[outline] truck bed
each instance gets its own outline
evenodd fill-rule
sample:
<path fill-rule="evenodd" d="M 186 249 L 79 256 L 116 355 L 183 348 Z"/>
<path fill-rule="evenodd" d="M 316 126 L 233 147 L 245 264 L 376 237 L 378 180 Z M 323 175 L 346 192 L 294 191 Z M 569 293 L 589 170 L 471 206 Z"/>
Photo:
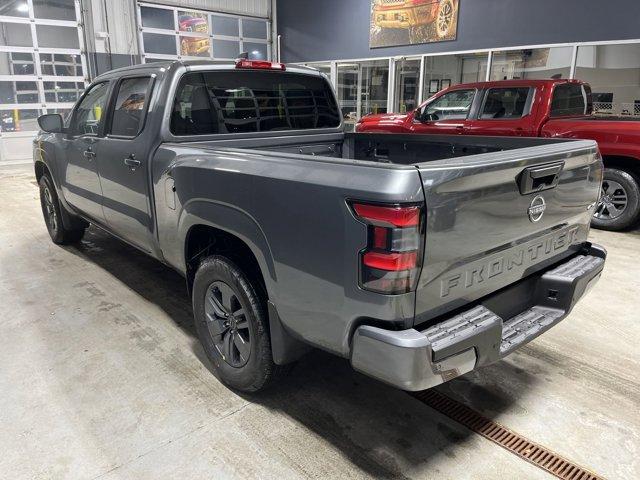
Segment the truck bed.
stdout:
<path fill-rule="evenodd" d="M 185 158 L 206 156 L 213 159 L 210 188 L 219 196 L 232 185 L 252 185 L 255 196 L 245 208 L 259 210 L 265 217 L 255 218 L 262 228 L 269 228 L 273 207 L 296 222 L 303 222 L 306 228 L 289 230 L 279 221 L 273 221 L 274 237 L 286 234 L 308 239 L 309 244 L 317 243 L 314 238 L 323 238 L 323 223 L 338 233 L 345 229 L 341 219 L 347 206 L 344 199 L 353 198 L 374 202 L 420 202 L 426 206 L 426 239 L 423 262 L 415 296 L 415 309 L 411 322 L 424 322 L 485 296 L 575 253 L 579 245 L 586 241 L 592 208 L 598 196 L 602 168 L 595 142 L 539 138 L 450 136 L 349 133 L 345 134 L 300 135 L 162 145 Z M 521 179 L 525 172 L 552 164 L 560 168 L 554 185 L 538 185 L 535 191 L 522 191 Z M 546 204 L 544 216 L 534 223 L 527 213 L 538 194 L 542 195 Z M 363 246 L 345 246 L 346 236 L 334 239 L 333 251 L 358 250 Z M 317 266 L 304 266 L 309 260 L 296 256 L 299 271 L 313 271 Z M 207 164 L 199 163 L 197 174 L 207 176 Z M 257 205 L 267 197 L 271 209 Z M 319 228 L 311 227 L 310 219 L 317 217 Z M 325 206 L 322 215 L 314 211 L 320 203 Z M 279 191 L 282 201 L 274 202 L 274 191 Z M 232 204 L 241 200 L 231 192 Z M 156 165 L 166 165 L 171 159 L 164 162 L 158 159 Z M 338 260 L 333 271 L 343 268 Z M 305 274 L 296 281 L 309 281 Z M 284 258 L 289 256 L 288 251 L 281 251 Z M 332 256 L 329 249 L 323 258 Z"/>

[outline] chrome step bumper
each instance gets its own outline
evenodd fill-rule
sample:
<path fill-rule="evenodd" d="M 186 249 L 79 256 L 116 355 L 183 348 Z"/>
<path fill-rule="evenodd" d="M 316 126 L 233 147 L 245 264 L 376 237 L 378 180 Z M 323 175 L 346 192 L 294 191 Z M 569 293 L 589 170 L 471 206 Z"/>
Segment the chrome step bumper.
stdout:
<path fill-rule="evenodd" d="M 484 305 L 480 304 L 422 331 L 414 329 L 392 331 L 370 326 L 360 326 L 354 333 L 351 355 L 351 363 L 356 370 L 399 388 L 414 391 L 432 387 L 468 372 L 480 366 L 497 361 L 538 336 L 565 318 L 577 302 L 598 280 L 604 267 L 606 252 L 603 247 L 588 244 L 583 252 L 550 270 L 539 272 L 535 281 L 532 306 L 505 320 Z"/>

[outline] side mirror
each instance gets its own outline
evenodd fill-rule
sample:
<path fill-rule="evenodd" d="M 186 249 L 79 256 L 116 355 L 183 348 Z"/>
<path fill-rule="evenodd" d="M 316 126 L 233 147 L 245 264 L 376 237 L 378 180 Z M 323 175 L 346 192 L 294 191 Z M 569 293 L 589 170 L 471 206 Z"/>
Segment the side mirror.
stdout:
<path fill-rule="evenodd" d="M 64 128 L 63 123 L 63 117 L 59 114 L 46 114 L 38 117 L 37 121 L 39 125 L 42 130 L 48 133 L 62 133 Z"/>
<path fill-rule="evenodd" d="M 426 108 L 421 114 L 419 118 L 419 121 L 424 123 L 427 122 L 435 121 L 437 118 L 435 115 L 427 113 Z"/>

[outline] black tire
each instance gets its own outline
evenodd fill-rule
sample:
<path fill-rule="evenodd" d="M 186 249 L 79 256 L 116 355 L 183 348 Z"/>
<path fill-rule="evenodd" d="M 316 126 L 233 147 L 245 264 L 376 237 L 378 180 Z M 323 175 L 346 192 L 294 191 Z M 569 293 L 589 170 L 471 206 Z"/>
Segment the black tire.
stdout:
<path fill-rule="evenodd" d="M 79 242 L 82 238 L 85 232 L 85 228 L 71 229 L 65 228 L 62 218 L 61 207 L 54 184 L 49 175 L 45 173 L 39 180 L 40 198 L 42 211 L 49 235 L 54 243 L 59 244 L 70 244 Z"/>
<path fill-rule="evenodd" d="M 287 366 L 281 367 L 274 364 L 272 355 L 266 304 L 266 300 L 258 294 L 260 290 L 258 286 L 254 286 L 242 270 L 226 257 L 212 256 L 203 260 L 195 274 L 192 299 L 197 333 L 206 354 L 212 364 L 217 377 L 226 385 L 242 392 L 253 393 L 264 389 L 288 370 Z"/>
<path fill-rule="evenodd" d="M 640 216 L 640 186 L 637 177 L 627 171 L 615 168 L 605 168 L 601 195 L 592 220 L 592 226 L 599 229 L 614 231 L 626 230 L 636 224 Z"/>

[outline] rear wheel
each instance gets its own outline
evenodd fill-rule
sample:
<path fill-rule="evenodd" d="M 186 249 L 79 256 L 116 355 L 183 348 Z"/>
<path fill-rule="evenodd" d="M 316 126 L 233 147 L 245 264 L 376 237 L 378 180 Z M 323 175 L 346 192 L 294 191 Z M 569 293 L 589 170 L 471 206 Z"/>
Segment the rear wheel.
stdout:
<path fill-rule="evenodd" d="M 221 381 L 230 387 L 245 392 L 255 392 L 263 389 L 288 369 L 275 365 L 273 361 L 265 301 L 258 293 L 258 285 L 254 286 L 246 275 L 230 260 L 221 256 L 211 256 L 202 261 L 196 273 L 193 286 L 193 305 L 197 332 L 201 343 L 207 356 L 213 365 L 216 374 Z"/>
<path fill-rule="evenodd" d="M 615 231 L 629 228 L 637 222 L 640 215 L 640 188 L 638 180 L 635 176 L 626 171 L 614 168 L 605 168 L 601 194 L 591 223 L 596 228 Z"/>
<path fill-rule="evenodd" d="M 79 242 L 84 234 L 86 228 L 73 229 L 69 229 L 65 227 L 62 219 L 61 208 L 53 182 L 48 174 L 43 174 L 39 181 L 41 207 L 48 232 L 53 242 L 57 244 L 69 244 Z"/>

